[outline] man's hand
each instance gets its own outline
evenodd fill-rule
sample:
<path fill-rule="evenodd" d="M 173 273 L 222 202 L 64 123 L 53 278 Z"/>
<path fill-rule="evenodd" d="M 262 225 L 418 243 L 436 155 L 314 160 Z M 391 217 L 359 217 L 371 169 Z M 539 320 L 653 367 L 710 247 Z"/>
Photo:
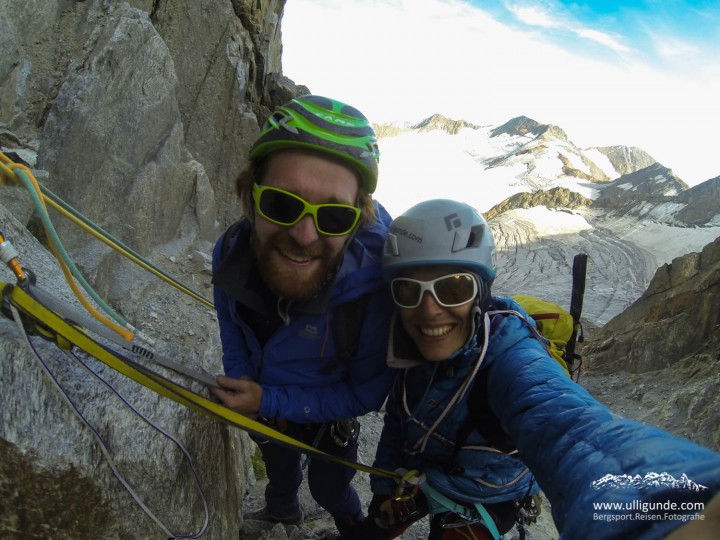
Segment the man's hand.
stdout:
<path fill-rule="evenodd" d="M 262 386 L 246 377 L 235 379 L 226 376 L 218 375 L 216 381 L 220 388 L 211 388 L 211 392 L 227 407 L 239 413 L 250 417 L 255 418 L 259 410 L 263 393 Z"/>

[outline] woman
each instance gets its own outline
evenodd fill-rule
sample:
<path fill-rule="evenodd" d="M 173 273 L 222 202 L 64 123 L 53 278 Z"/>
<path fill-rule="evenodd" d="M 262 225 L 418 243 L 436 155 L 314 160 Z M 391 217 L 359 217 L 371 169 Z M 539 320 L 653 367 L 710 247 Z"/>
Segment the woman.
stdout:
<path fill-rule="evenodd" d="M 511 299 L 492 296 L 490 290 L 496 274 L 494 243 L 488 224 L 474 208 L 456 201 L 434 200 L 416 205 L 394 221 L 384 250 L 383 271 L 396 304 L 387 363 L 400 370 L 387 403 L 385 422 L 374 465 L 385 470 L 411 470 L 402 486 L 383 476 L 370 478 L 374 496 L 369 509 L 369 518 L 356 532 L 356 538 L 394 538 L 413 521 L 429 511 L 432 516 L 429 539 L 472 538 L 498 538 L 518 522 L 531 521 L 537 509 L 532 496 L 541 488 L 550 500 L 557 529 L 567 538 L 661 538 L 693 516 L 720 488 L 720 455 L 657 429 L 618 417 L 576 384 L 548 354 L 543 341 L 521 307 Z M 684 486 L 636 481 L 661 472 L 676 479 L 686 478 L 705 489 L 693 491 Z M 598 504 L 620 504 L 612 510 L 599 510 Z M 667 512 L 659 503 L 673 503 L 677 509 Z M 638 516 L 631 509 L 636 502 L 643 509 Z M 617 481 L 607 483 L 608 474 Z"/>

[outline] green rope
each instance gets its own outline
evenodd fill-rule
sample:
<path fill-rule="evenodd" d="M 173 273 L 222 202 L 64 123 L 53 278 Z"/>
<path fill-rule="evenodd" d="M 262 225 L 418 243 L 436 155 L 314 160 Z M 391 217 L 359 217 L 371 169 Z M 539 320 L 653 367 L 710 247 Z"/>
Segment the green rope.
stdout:
<path fill-rule="evenodd" d="M 36 207 L 46 231 L 50 236 L 60 255 L 72 274 L 75 278 L 103 311 L 120 325 L 129 328 L 129 323 L 118 314 L 108 305 L 101 298 L 87 282 L 68 255 L 54 227 L 44 206 L 31 181 L 23 170 L 18 168 L 14 172 L 21 180 L 28 191 L 32 200 Z"/>

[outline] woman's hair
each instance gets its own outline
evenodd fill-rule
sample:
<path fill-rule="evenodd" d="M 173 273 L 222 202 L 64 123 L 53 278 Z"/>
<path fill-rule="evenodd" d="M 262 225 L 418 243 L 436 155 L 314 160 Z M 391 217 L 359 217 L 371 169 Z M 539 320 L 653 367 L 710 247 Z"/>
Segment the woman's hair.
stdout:
<path fill-rule="evenodd" d="M 268 160 L 273 155 L 269 155 L 260 159 L 252 160 L 249 166 L 237 176 L 235 186 L 236 192 L 240 200 L 243 214 L 250 219 L 254 211 L 254 203 L 252 197 L 253 184 L 262 182 L 267 164 Z M 360 180 L 358 173 L 355 173 L 358 181 L 358 194 L 356 204 L 361 211 L 361 215 L 358 223 L 357 230 L 362 230 L 378 219 L 376 209 L 371 195 L 363 186 Z M 332 157 L 320 152 L 317 154 L 326 159 L 333 159 Z M 338 163 L 346 165 L 343 161 L 337 160 Z"/>

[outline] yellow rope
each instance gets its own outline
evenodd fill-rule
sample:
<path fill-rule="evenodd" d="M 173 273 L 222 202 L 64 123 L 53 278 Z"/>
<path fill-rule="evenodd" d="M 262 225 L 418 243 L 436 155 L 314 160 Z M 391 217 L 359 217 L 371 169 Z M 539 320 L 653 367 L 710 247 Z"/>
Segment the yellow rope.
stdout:
<path fill-rule="evenodd" d="M 180 404 L 202 413 L 214 419 L 272 440 L 280 444 L 292 447 L 304 453 L 337 463 L 371 474 L 398 479 L 398 475 L 392 472 L 372 467 L 329 454 L 286 435 L 220 404 L 210 400 L 138 364 L 133 363 L 96 342 L 86 332 L 74 325 L 70 324 L 57 314 L 46 307 L 19 287 L 0 282 L 0 289 L 4 298 L 24 314 L 39 322 L 47 329 L 42 333 L 46 337 L 50 337 L 54 334 L 59 346 L 73 346 L 77 347 L 106 365 L 145 387 Z"/>

